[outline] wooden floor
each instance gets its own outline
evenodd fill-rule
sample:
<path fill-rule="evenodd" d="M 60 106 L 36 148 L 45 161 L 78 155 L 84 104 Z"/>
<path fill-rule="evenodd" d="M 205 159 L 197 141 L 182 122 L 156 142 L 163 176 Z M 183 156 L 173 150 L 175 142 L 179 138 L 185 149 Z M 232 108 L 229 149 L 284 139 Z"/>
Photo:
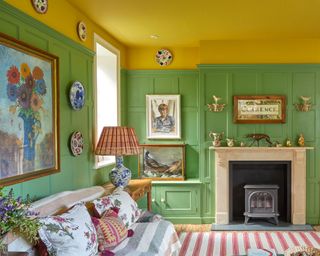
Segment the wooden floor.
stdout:
<path fill-rule="evenodd" d="M 211 231 L 211 228 L 212 224 L 175 224 L 175 230 L 178 232 L 206 232 Z"/>

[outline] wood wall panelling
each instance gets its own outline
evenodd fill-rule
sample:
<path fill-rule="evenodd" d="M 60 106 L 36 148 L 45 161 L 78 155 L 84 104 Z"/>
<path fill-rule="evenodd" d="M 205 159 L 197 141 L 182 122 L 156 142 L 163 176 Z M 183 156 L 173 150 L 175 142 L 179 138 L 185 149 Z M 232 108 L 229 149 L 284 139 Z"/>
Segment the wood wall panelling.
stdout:
<path fill-rule="evenodd" d="M 135 128 L 140 143 L 149 144 L 165 144 L 186 143 L 186 169 L 185 173 L 187 178 L 199 178 L 199 170 L 198 166 L 199 160 L 199 138 L 198 140 L 199 130 L 198 77 L 198 73 L 194 71 L 134 71 L 132 70 L 127 72 L 126 86 L 128 107 L 127 108 L 128 114 L 127 121 L 127 125 Z M 146 137 L 146 101 L 145 96 L 148 94 L 181 94 L 181 120 L 182 138 L 175 140 L 148 140 Z M 133 159 L 129 163 L 132 170 L 137 170 L 137 161 Z M 133 175 L 137 176 L 137 171 L 134 171 Z"/>
<path fill-rule="evenodd" d="M 38 179 L 32 180 L 12 186 L 17 195 L 26 195 L 42 197 L 65 190 L 70 190 L 105 182 L 108 179 L 106 173 L 109 168 L 103 168 L 97 171 L 93 172 L 93 157 L 91 144 L 93 129 L 93 109 L 92 94 L 93 92 L 92 79 L 93 52 L 69 39 L 50 28 L 3 2 L 0 2 L 0 32 L 7 34 L 31 45 L 59 56 L 59 87 L 60 95 L 58 102 L 60 109 L 60 143 L 61 171 L 53 175 L 42 177 Z M 74 80 L 78 80 L 82 82 L 85 87 L 86 93 L 86 100 L 85 107 L 79 111 L 75 111 L 70 107 L 69 98 L 69 92 L 71 84 Z M 69 140 L 71 133 L 77 129 L 83 133 L 85 144 L 84 150 L 82 155 L 78 157 L 74 157 L 69 150 Z"/>
<path fill-rule="evenodd" d="M 239 141 L 245 141 L 250 142 L 244 137 L 250 133 L 257 133 L 261 132 L 270 135 L 272 141 L 278 141 L 283 143 L 286 138 L 290 138 L 294 145 L 296 144 L 299 133 L 303 133 L 306 140 L 306 145 L 311 146 L 316 146 L 315 150 L 308 151 L 307 178 L 308 195 L 307 200 L 308 205 L 307 209 L 308 221 L 311 223 L 319 223 L 319 165 L 320 157 L 316 154 L 319 142 L 319 111 L 316 105 L 319 97 L 320 82 L 319 79 L 319 65 L 199 65 L 200 79 L 200 89 L 204 104 L 212 93 L 219 90 L 221 94 L 226 93 L 226 97 L 229 101 L 228 108 L 221 113 L 210 113 L 207 111 L 199 116 L 205 118 L 199 122 L 204 125 L 200 130 L 203 135 L 200 148 L 199 166 L 201 166 L 200 175 L 203 181 L 207 181 L 208 173 L 214 176 L 214 168 L 210 157 L 210 153 L 206 153 L 206 147 L 210 145 L 211 141 L 207 134 L 209 130 L 220 132 L 224 131 L 227 136 L 236 138 Z M 235 124 L 229 119 L 232 115 L 232 99 L 234 95 L 285 95 L 287 100 L 286 112 L 287 116 L 285 124 L 270 124 L 262 125 L 252 124 Z M 308 112 L 297 112 L 292 104 L 299 102 L 300 95 L 312 97 L 312 103 L 315 104 L 312 111 Z M 208 200 L 213 201 L 214 195 Z M 215 88 L 219 82 L 219 89 Z"/>

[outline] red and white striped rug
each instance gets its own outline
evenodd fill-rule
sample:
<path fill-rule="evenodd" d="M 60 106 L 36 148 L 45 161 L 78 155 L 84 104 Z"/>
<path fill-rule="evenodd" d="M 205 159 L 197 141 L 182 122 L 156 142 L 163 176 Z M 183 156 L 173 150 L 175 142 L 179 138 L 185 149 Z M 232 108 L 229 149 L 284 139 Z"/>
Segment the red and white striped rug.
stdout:
<path fill-rule="evenodd" d="M 178 234 L 182 245 L 179 256 L 183 256 L 187 255 L 194 256 L 222 256 L 241 255 L 245 255 L 248 248 L 256 248 L 275 249 L 278 254 L 283 254 L 286 249 L 298 246 L 308 246 L 320 248 L 320 232 L 310 231 L 263 231 L 231 231 L 227 232 L 182 232 Z"/>

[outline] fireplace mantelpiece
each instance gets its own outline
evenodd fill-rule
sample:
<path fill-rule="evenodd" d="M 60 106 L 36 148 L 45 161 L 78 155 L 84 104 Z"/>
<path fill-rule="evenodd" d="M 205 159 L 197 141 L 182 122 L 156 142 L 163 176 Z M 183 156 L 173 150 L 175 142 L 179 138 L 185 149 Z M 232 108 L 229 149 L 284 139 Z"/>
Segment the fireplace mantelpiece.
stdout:
<path fill-rule="evenodd" d="M 216 224 L 229 224 L 229 161 L 291 161 L 291 210 L 292 224 L 306 224 L 306 149 L 314 149 L 311 147 L 210 147 L 209 150 L 214 150 L 215 154 L 215 207 L 216 213 L 215 220 Z"/>

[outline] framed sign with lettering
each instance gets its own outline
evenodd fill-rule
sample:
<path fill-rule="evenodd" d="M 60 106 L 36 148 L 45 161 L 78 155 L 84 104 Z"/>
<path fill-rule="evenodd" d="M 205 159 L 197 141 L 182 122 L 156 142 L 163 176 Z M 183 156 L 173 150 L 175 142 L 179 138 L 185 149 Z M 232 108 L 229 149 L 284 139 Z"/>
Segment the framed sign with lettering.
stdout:
<path fill-rule="evenodd" d="M 285 96 L 233 96 L 234 106 L 234 117 L 233 119 L 235 123 L 285 123 L 286 109 L 286 101 Z"/>

